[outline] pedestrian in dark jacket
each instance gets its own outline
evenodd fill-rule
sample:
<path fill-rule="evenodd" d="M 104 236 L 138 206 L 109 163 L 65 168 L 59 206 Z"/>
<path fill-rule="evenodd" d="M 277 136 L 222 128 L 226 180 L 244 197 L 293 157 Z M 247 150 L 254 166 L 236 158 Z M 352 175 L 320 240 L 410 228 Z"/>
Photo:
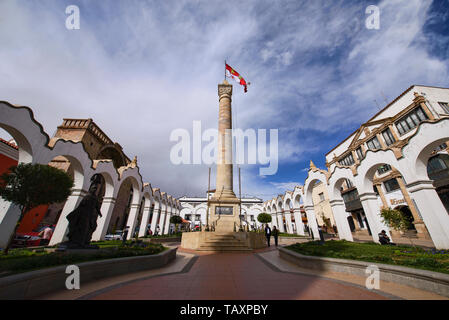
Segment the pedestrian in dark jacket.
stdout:
<path fill-rule="evenodd" d="M 275 225 L 273 228 L 272 234 L 274 238 L 275 242 L 275 246 L 277 247 L 278 245 L 278 241 L 279 231 L 276 227 Z"/>
<path fill-rule="evenodd" d="M 124 245 L 126 242 L 129 230 L 129 228 L 127 225 L 123 231 L 122 236 L 122 244 Z"/>
<path fill-rule="evenodd" d="M 265 235 L 267 239 L 267 244 L 269 248 L 270 246 L 270 242 L 271 232 L 271 228 L 267 225 L 266 224 L 265 231 Z"/>

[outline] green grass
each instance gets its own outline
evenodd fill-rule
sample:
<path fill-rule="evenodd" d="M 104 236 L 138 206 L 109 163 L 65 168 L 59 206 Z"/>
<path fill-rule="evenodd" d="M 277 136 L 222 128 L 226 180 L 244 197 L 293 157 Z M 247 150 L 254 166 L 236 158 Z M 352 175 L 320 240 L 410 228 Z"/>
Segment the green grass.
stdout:
<path fill-rule="evenodd" d="M 322 245 L 317 241 L 291 245 L 286 248 L 304 255 L 356 260 L 403 266 L 445 273 L 449 273 L 449 250 L 432 250 L 419 248 L 415 248 L 408 246 L 388 246 L 372 243 L 356 243 L 343 240 L 331 240 Z"/>
<path fill-rule="evenodd" d="M 182 236 L 182 232 L 176 232 L 178 233 L 174 233 L 170 235 L 167 234 L 155 236 L 148 236 L 148 235 L 144 237 L 140 237 L 143 238 L 156 238 L 154 239 L 163 238 L 169 238 L 180 237 Z"/>
<path fill-rule="evenodd" d="M 11 249 L 8 255 L 0 254 L 0 276 L 29 271 L 62 265 L 66 265 L 90 261 L 116 258 L 157 254 L 167 249 L 160 244 L 149 243 L 145 243 L 145 247 L 133 245 L 131 241 L 127 241 L 127 246 L 123 246 L 121 241 L 102 241 L 93 243 L 103 249 L 101 252 L 88 254 L 69 254 L 54 252 L 49 252 L 44 250 L 20 249 Z"/>
<path fill-rule="evenodd" d="M 296 237 L 303 238 L 307 238 L 307 236 L 303 236 L 295 234 L 283 233 L 282 232 L 278 234 L 280 235 L 278 236 L 283 237 Z"/>

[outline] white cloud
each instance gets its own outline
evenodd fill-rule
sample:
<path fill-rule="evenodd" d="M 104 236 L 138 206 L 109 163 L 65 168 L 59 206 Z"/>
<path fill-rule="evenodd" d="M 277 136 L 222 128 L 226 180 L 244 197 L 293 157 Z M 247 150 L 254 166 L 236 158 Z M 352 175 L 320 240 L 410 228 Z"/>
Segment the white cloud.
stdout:
<path fill-rule="evenodd" d="M 193 120 L 202 120 L 203 127 L 217 127 L 218 96 L 216 84 L 222 81 L 225 59 L 251 83 L 247 95 L 239 85 L 234 85 L 233 102 L 235 120 L 241 128 L 279 128 L 279 165 L 297 163 L 300 167 L 292 172 L 294 182 L 311 153 L 324 152 L 321 134 L 336 135 L 367 120 L 376 110 L 373 99 L 383 100 L 380 91 L 384 92 L 390 100 L 412 84 L 448 85 L 448 62 L 428 55 L 422 31 L 431 1 L 381 1 L 381 30 L 364 30 L 365 8 L 360 4 L 344 1 L 289 1 L 280 3 L 271 1 L 228 1 L 217 3 L 190 1 L 143 2 L 114 1 L 114 5 L 105 2 L 81 1 L 81 29 L 69 31 L 65 27 L 65 4 L 54 2 L 21 2 L 8 0 L 0 2 L 0 12 L 4 13 L 0 22 L 0 100 L 32 107 L 36 116 L 50 136 L 64 118 L 92 118 L 115 141 L 119 142 L 128 156 L 138 155 L 140 168 L 144 179 L 174 195 L 204 195 L 207 188 L 207 166 L 173 165 L 169 163 L 170 132 L 177 128 L 191 129 Z M 243 170 L 245 192 L 267 198 L 292 185 L 274 177 L 261 177 L 254 173 L 258 168 L 248 167 Z M 269 182 L 276 179 L 277 186 Z"/>
<path fill-rule="evenodd" d="M 303 184 L 299 182 L 271 182 L 271 183 L 275 188 L 280 190 L 284 192 L 281 193 L 283 193 L 286 191 L 293 191 L 296 186 L 300 186 Z"/>

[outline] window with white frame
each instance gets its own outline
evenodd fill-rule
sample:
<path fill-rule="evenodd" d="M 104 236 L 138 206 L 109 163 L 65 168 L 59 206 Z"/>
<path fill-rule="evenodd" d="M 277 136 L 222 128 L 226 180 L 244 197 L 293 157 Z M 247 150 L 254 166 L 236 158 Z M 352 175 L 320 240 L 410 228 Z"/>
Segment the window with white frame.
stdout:
<path fill-rule="evenodd" d="M 428 118 L 424 111 L 423 111 L 421 107 L 417 107 L 399 120 L 395 123 L 396 126 L 400 135 L 402 135 L 410 131 L 416 127 L 423 121 L 428 120 Z"/>
<path fill-rule="evenodd" d="M 395 141 L 395 139 L 389 128 L 385 129 L 387 130 L 382 131 L 382 135 L 385 141 L 387 146 L 388 146 L 394 143 Z"/>
<path fill-rule="evenodd" d="M 370 150 L 374 150 L 381 149 L 381 146 L 377 138 L 378 137 L 375 137 L 371 139 L 372 140 L 367 141 L 367 145 Z"/>

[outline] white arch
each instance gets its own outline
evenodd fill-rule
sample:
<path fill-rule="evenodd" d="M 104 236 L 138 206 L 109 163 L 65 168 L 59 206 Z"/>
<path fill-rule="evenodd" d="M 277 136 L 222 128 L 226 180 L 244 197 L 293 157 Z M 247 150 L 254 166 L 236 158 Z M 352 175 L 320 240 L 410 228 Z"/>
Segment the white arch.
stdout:
<path fill-rule="evenodd" d="M 142 217 L 139 229 L 139 237 L 143 237 L 146 235 L 148 228 L 148 224 L 150 224 L 150 215 L 152 206 L 154 202 L 153 197 L 153 190 L 150 183 L 145 183 L 142 192 L 145 199 Z"/>
<path fill-rule="evenodd" d="M 30 163 L 28 162 L 46 164 L 49 162 L 42 161 L 40 157 L 44 156 L 50 150 L 47 146 L 49 139 L 42 126 L 34 117 L 33 111 L 27 107 L 23 107 L 15 106 L 5 101 L 0 101 L 0 114 L 2 115 L 0 119 L 0 127 L 7 131 L 15 140 L 19 148 L 19 163 Z"/>

